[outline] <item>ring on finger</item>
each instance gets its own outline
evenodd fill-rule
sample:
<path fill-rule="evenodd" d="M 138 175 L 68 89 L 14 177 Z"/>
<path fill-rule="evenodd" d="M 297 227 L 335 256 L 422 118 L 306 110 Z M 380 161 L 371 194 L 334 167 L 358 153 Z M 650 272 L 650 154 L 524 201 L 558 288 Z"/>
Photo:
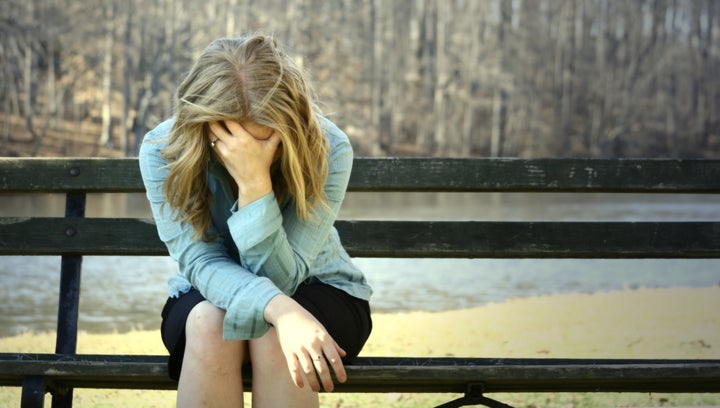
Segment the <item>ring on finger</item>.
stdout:
<path fill-rule="evenodd" d="M 322 361 L 323 357 L 323 355 L 317 355 L 313 360 L 318 362 Z"/>

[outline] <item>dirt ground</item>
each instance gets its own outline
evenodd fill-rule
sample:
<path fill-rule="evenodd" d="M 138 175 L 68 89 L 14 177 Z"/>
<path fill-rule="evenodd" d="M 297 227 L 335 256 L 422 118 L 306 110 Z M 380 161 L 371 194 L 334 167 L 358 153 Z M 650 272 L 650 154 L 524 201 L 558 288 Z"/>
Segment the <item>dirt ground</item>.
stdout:
<path fill-rule="evenodd" d="M 373 332 L 362 354 L 369 356 L 543 357 L 628 358 L 720 358 L 720 287 L 701 288 L 641 289 L 605 293 L 564 295 L 517 299 L 472 309 L 434 313 L 420 312 L 375 315 Z M 490 396 L 517 407 L 591 407 L 720 406 L 720 395 L 682 394 L 498 394 Z M 78 344 L 78 353 L 164 354 L 164 350 L 158 333 L 153 331 L 138 331 L 122 334 L 80 334 Z M 174 406 L 174 392 L 129 390 L 75 390 L 76 407 Z M 321 395 L 322 406 L 345 407 L 385 406 L 390 407 L 422 407 L 436 405 L 452 399 L 453 395 L 391 394 L 347 394 Z M 54 346 L 54 333 L 26 333 L 18 336 L 0 339 L 0 352 L 51 352 Z M 13 407 L 19 404 L 19 389 L 0 387 L 0 407 Z"/>

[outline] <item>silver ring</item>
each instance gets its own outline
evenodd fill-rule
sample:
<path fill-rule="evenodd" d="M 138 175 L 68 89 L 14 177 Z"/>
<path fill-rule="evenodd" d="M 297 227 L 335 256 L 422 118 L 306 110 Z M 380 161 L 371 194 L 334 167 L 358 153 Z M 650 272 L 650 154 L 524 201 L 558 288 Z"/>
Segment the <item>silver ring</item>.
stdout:
<path fill-rule="evenodd" d="M 212 148 L 214 148 L 216 144 L 219 139 L 214 139 L 216 140 L 212 140 L 210 144 Z"/>
<path fill-rule="evenodd" d="M 319 355 L 313 360 L 320 362 L 318 361 L 322 361 L 323 357 L 323 355 Z"/>

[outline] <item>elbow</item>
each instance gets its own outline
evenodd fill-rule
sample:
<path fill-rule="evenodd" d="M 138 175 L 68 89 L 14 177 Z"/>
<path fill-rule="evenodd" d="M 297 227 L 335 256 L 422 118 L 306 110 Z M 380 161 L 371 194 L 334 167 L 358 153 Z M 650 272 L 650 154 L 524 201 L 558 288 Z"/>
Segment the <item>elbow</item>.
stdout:
<path fill-rule="evenodd" d="M 180 273 L 190 282 L 192 286 L 198 288 L 198 277 L 204 274 L 212 273 L 214 268 L 208 268 L 210 264 L 227 259 L 227 255 L 221 251 L 183 251 L 177 258 Z"/>
<path fill-rule="evenodd" d="M 266 263 L 259 274 L 268 278 L 276 285 L 278 289 L 288 296 L 292 296 L 295 292 L 300 284 L 308 278 L 309 274 L 309 267 L 301 258 L 296 255 L 293 263 L 288 265 L 284 268 L 276 268 L 269 264 Z"/>

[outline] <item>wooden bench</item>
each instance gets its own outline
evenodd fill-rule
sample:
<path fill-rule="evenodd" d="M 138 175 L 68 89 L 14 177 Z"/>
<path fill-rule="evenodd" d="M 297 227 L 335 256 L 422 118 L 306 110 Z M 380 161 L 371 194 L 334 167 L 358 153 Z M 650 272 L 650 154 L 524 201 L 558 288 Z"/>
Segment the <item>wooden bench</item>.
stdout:
<path fill-rule="evenodd" d="M 46 391 L 53 394 L 53 407 L 72 406 L 72 388 L 173 389 L 177 385 L 166 377 L 166 356 L 104 355 L 77 355 L 76 349 L 82 256 L 89 255 L 166 255 L 166 249 L 159 240 L 152 220 L 124 218 L 84 218 L 86 193 L 143 192 L 143 188 L 136 159 L 35 159 L 1 158 L 0 163 L 0 193 L 63 193 L 67 196 L 65 217 L 0 217 L 0 255 L 62 255 L 56 353 L 40 354 L 0 353 L 0 386 L 23 386 L 22 406 L 43 406 Z M 720 258 L 720 222 L 503 222 L 457 221 L 362 221 L 340 220 L 335 223 L 350 254 L 357 257 L 558 258 Z M 495 392 L 720 392 L 720 360 L 605 359 L 415 358 L 363 357 L 347 369 L 349 380 L 337 386 L 336 392 L 398 392 L 461 393 L 465 396 L 442 405 L 447 407 L 480 404 L 492 407 L 508 407 L 484 394 Z M 353 191 L 523 192 L 720 193 L 720 160 L 618 159 L 479 159 L 356 158 L 349 189 Z"/>

